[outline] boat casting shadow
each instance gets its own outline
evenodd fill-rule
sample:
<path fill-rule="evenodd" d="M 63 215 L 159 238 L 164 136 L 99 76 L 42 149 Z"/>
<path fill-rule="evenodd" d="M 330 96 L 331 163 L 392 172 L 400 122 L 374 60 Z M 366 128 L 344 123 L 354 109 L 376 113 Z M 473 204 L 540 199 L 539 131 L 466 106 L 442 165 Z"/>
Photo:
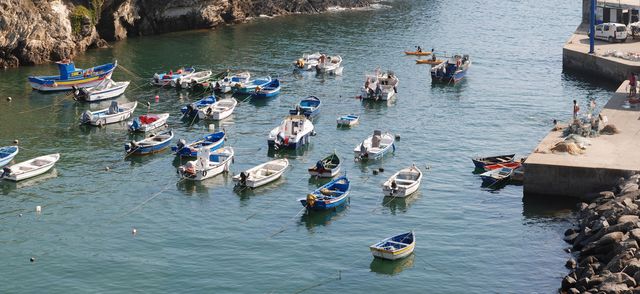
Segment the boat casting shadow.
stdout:
<path fill-rule="evenodd" d="M 393 215 L 400 213 L 407 213 L 408 209 L 416 200 L 420 198 L 421 194 L 420 189 L 407 197 L 401 197 L 403 198 L 385 196 L 382 201 L 382 206 L 388 208 L 390 213 Z"/>
<path fill-rule="evenodd" d="M 412 254 L 403 259 L 397 260 L 388 260 L 377 258 L 373 259 L 370 265 L 370 271 L 379 274 L 388 275 L 392 276 L 400 273 L 404 270 L 413 267 L 415 258 L 415 253 Z"/>
<path fill-rule="evenodd" d="M 318 226 L 327 226 L 333 221 L 337 220 L 344 216 L 348 210 L 350 203 L 350 198 L 348 198 L 345 203 L 335 208 L 323 211 L 310 211 L 308 210 L 303 213 L 300 218 L 300 224 L 304 224 L 307 229 L 311 232 L 313 232 L 313 229 Z"/>

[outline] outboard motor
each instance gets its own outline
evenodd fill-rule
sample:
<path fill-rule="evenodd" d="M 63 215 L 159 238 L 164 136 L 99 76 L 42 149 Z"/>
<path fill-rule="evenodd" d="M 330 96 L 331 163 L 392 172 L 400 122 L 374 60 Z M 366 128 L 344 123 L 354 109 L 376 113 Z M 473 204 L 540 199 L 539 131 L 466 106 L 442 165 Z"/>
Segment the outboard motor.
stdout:
<path fill-rule="evenodd" d="M 0 174 L 0 178 L 4 178 L 5 176 L 9 176 L 11 173 L 12 172 L 10 168 L 8 167 L 4 167 L 3 170 L 2 174 Z"/>
<path fill-rule="evenodd" d="M 83 123 L 87 123 L 91 122 L 93 118 L 93 114 L 88 110 L 86 110 L 86 111 L 82 113 L 81 118 L 81 122 Z"/>
<path fill-rule="evenodd" d="M 129 130 L 131 131 L 135 131 L 139 129 L 141 125 L 141 122 L 139 118 L 134 118 L 132 122 L 130 126 L 129 125 Z"/>
<path fill-rule="evenodd" d="M 186 145 L 186 141 L 184 139 L 180 139 L 177 144 L 177 152 L 181 152 L 179 151 L 182 150 Z"/>
<path fill-rule="evenodd" d="M 240 179 L 239 183 L 244 186 L 246 185 L 247 175 L 245 172 L 241 172 L 240 175 Z"/>
<path fill-rule="evenodd" d="M 119 112 L 120 112 L 119 106 L 117 101 L 112 101 L 108 111 L 109 114 L 115 114 Z"/>

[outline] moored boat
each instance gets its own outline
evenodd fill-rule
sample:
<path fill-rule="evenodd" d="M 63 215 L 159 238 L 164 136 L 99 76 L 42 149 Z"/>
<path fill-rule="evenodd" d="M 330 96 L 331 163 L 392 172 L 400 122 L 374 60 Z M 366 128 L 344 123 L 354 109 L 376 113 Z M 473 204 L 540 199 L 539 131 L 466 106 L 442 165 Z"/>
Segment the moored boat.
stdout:
<path fill-rule="evenodd" d="M 273 97 L 279 94 L 281 88 L 280 85 L 280 81 L 277 79 L 273 79 L 272 81 L 263 87 L 256 87 L 255 91 L 250 94 L 254 97 L 259 98 L 266 98 Z"/>
<path fill-rule="evenodd" d="M 83 88 L 75 88 L 74 93 L 74 99 L 79 100 L 90 102 L 104 100 L 108 99 L 115 98 L 123 94 L 130 83 L 129 81 L 121 82 L 114 82 L 111 78 L 106 78 L 97 85 L 93 87 Z"/>
<path fill-rule="evenodd" d="M 136 101 L 123 104 L 119 105 L 117 101 L 112 101 L 109 108 L 96 111 L 92 111 L 88 110 L 84 112 L 81 116 L 80 121 L 83 124 L 88 124 L 96 126 L 101 126 L 118 122 L 123 121 L 129 118 L 135 109 L 137 105 Z"/>
<path fill-rule="evenodd" d="M 423 175 L 422 171 L 414 165 L 410 166 L 412 167 L 405 168 L 396 173 L 389 178 L 383 185 L 383 192 L 385 196 L 398 197 L 406 197 L 416 192 L 420 185 Z"/>
<path fill-rule="evenodd" d="M 399 79 L 395 75 L 393 72 L 389 71 L 385 73 L 378 70 L 373 74 L 367 76 L 364 85 L 361 89 L 361 97 L 364 99 L 380 100 L 385 101 L 389 100 L 395 96 L 397 92 L 397 88 L 399 83 Z"/>
<path fill-rule="evenodd" d="M 355 125 L 359 123 L 359 115 L 355 114 L 348 114 L 342 116 L 337 119 L 337 126 L 340 127 L 350 127 Z"/>
<path fill-rule="evenodd" d="M 312 167 L 308 168 L 309 175 L 324 178 L 331 178 L 337 175 L 340 171 L 342 163 L 338 155 L 335 152 L 331 154 L 320 160 Z"/>
<path fill-rule="evenodd" d="M 395 260 L 403 258 L 410 255 L 414 251 L 415 247 L 416 240 L 414 232 L 412 231 L 409 232 L 390 237 L 383 240 L 382 241 L 370 246 L 370 250 L 373 256 L 379 258 L 390 260 Z"/>
<path fill-rule="evenodd" d="M 294 61 L 294 66 L 296 69 L 303 70 L 307 71 L 314 70 L 316 65 L 318 64 L 318 61 L 321 55 L 319 52 L 315 52 L 317 53 L 309 54 L 303 54 L 303 57 Z"/>
<path fill-rule="evenodd" d="M 422 56 L 427 56 L 432 54 L 432 52 L 428 51 L 405 51 L 403 52 L 407 55 Z"/>
<path fill-rule="evenodd" d="M 67 60 L 55 63 L 58 65 L 59 75 L 55 76 L 29 76 L 28 80 L 33 89 L 41 91 L 55 91 L 72 90 L 74 87 L 79 88 L 92 87 L 97 85 L 105 79 L 110 78 L 117 65 L 117 61 L 85 69 L 76 68 L 74 62 Z"/>
<path fill-rule="evenodd" d="M 158 128 L 164 126 L 167 122 L 167 120 L 170 115 L 169 113 L 163 113 L 159 114 L 151 114 L 141 115 L 128 123 L 128 127 L 129 131 L 134 132 L 147 132 Z"/>
<path fill-rule="evenodd" d="M 163 73 L 155 73 L 152 79 L 151 84 L 158 86 L 168 86 L 172 85 L 172 81 L 175 85 L 178 79 L 186 78 L 195 72 L 195 68 L 191 67 L 183 68 L 185 67 L 179 69 L 175 72 L 171 71 Z"/>
<path fill-rule="evenodd" d="M 505 167 L 516 169 L 522 165 L 521 162 L 516 162 L 515 161 L 511 162 L 499 163 L 487 165 L 484 166 L 484 170 L 487 171 L 493 170 Z"/>
<path fill-rule="evenodd" d="M 6 146 L 4 147 L 0 147 L 0 167 L 2 167 L 6 165 L 17 155 L 19 151 L 19 147 L 17 146 Z"/>
<path fill-rule="evenodd" d="M 215 91 L 221 93 L 227 93 L 232 92 L 233 88 L 237 85 L 241 85 L 249 82 L 252 75 L 248 72 L 242 72 L 234 75 L 225 75 L 222 79 L 215 81 L 214 88 Z"/>
<path fill-rule="evenodd" d="M 281 177 L 284 172 L 289 165 L 289 161 L 286 159 L 277 159 L 259 165 L 234 176 L 232 181 L 235 181 L 237 186 L 242 187 L 256 188 L 274 181 Z"/>
<path fill-rule="evenodd" d="M 504 163 L 513 162 L 513 160 L 515 156 L 515 154 L 509 154 L 505 155 L 500 155 L 488 157 L 478 157 L 472 158 L 472 160 L 474 164 L 476 169 L 484 169 L 485 164 L 486 165 L 490 165 L 500 163 Z"/>
<path fill-rule="evenodd" d="M 458 82 L 464 78 L 471 64 L 470 60 L 469 55 L 455 55 L 450 59 L 431 68 L 431 74 L 432 82 L 453 83 Z"/>
<path fill-rule="evenodd" d="M 335 208 L 344 204 L 345 204 L 350 191 L 350 182 L 346 175 L 342 175 L 317 189 L 307 195 L 306 198 L 299 199 L 299 202 L 308 210 L 325 210 Z"/>
<path fill-rule="evenodd" d="M 374 130 L 373 135 L 368 137 L 361 143 L 357 145 L 354 149 L 354 155 L 356 159 L 363 160 L 367 159 L 374 160 L 382 158 L 387 153 L 395 151 L 395 139 L 392 133 L 387 132 L 383 133 L 378 130 Z"/>
<path fill-rule="evenodd" d="M 233 112 L 238 102 L 233 97 L 229 99 L 225 99 L 219 100 L 212 104 L 203 107 L 198 110 L 198 115 L 199 119 L 222 120 L 230 116 Z"/>
<path fill-rule="evenodd" d="M 503 167 L 503 168 L 491 170 L 480 174 L 480 176 L 483 182 L 483 185 L 493 186 L 497 184 L 503 183 L 509 180 L 513 172 L 513 168 Z"/>
<path fill-rule="evenodd" d="M 215 95 L 211 95 L 181 107 L 181 113 L 185 116 L 194 116 L 198 114 L 199 109 L 212 104 L 216 102 L 217 100 Z"/>
<path fill-rule="evenodd" d="M 256 89 L 258 87 L 262 88 L 269 84 L 272 80 L 270 76 L 267 76 L 267 77 L 250 80 L 244 83 L 240 82 L 239 83 L 235 83 L 232 87 L 232 91 L 236 94 L 252 94 Z"/>
<path fill-rule="evenodd" d="M 292 115 L 303 115 L 309 118 L 313 118 L 320 114 L 321 101 L 318 97 L 312 96 L 308 96 L 300 101 L 295 108 L 290 110 L 289 113 Z"/>
<path fill-rule="evenodd" d="M 0 178 L 7 180 L 14 181 L 18 181 L 23 180 L 37 176 L 46 172 L 50 170 L 60 158 L 60 154 L 56 153 L 55 154 L 51 154 L 34 158 L 32 159 L 9 166 L 3 168 L 3 172 L 0 176 Z"/>
<path fill-rule="evenodd" d="M 334 56 L 328 56 L 323 54 L 318 58 L 318 63 L 315 67 L 316 71 L 318 74 L 341 75 L 343 70 L 342 63 L 342 57 L 338 55 Z"/>
<path fill-rule="evenodd" d="M 225 132 L 217 132 L 210 134 L 206 135 L 199 139 L 191 143 L 187 144 L 185 140 L 180 139 L 176 146 L 171 147 L 171 150 L 176 153 L 176 155 L 183 157 L 197 157 L 198 151 L 202 148 L 207 148 L 212 151 L 216 150 L 224 145 L 225 137 Z"/>
<path fill-rule="evenodd" d="M 168 131 L 161 132 L 157 134 L 153 134 L 146 138 L 142 140 L 138 141 L 133 141 L 125 144 L 124 148 L 127 154 L 144 155 L 156 153 L 161 151 L 167 148 L 170 144 L 174 136 L 173 130 L 166 130 Z"/>
<path fill-rule="evenodd" d="M 203 71 L 198 71 L 171 81 L 171 86 L 174 87 L 186 88 L 190 88 L 194 85 L 205 81 L 212 77 L 212 70 L 205 70 Z"/>
<path fill-rule="evenodd" d="M 234 151 L 232 147 L 222 147 L 212 152 L 206 148 L 202 149 L 198 153 L 197 159 L 193 161 L 189 161 L 178 168 L 178 173 L 181 178 L 188 180 L 201 181 L 215 176 L 224 172 L 228 172 L 233 161 Z"/>
<path fill-rule="evenodd" d="M 268 136 L 268 146 L 277 150 L 284 148 L 290 148 L 295 149 L 304 146 L 310 142 L 310 137 L 313 133 L 314 129 L 313 123 L 309 119 L 304 116 L 298 115 L 290 115 L 283 120 L 280 125 L 271 131 Z"/>

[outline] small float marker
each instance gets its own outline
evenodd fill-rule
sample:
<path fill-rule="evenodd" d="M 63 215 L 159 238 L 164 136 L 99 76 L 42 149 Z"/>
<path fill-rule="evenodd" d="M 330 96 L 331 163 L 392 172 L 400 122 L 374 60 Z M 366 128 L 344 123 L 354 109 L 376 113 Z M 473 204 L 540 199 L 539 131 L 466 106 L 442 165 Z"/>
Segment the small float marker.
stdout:
<path fill-rule="evenodd" d="M 37 205 L 39 206 L 36 206 L 36 213 L 41 213 L 41 209 L 42 211 L 41 206 Z"/>
<path fill-rule="evenodd" d="M 31 263 L 35 262 L 35 257 L 30 257 L 30 262 L 33 262 Z"/>
<path fill-rule="evenodd" d="M 108 167 L 107 165 L 105 168 L 105 171 L 109 171 L 110 169 L 109 165 Z"/>
<path fill-rule="evenodd" d="M 19 143 L 19 140 L 17 139 L 16 139 L 12 142 L 16 145 L 20 144 Z"/>
<path fill-rule="evenodd" d="M 155 97 L 155 101 L 158 102 L 159 102 L 159 98 L 160 99 L 159 95 L 156 95 Z"/>
<path fill-rule="evenodd" d="M 137 229 L 136 228 L 132 228 L 132 235 L 135 236 L 137 235 Z"/>
<path fill-rule="evenodd" d="M 7 97 L 7 101 L 11 102 L 12 101 L 12 97 Z"/>

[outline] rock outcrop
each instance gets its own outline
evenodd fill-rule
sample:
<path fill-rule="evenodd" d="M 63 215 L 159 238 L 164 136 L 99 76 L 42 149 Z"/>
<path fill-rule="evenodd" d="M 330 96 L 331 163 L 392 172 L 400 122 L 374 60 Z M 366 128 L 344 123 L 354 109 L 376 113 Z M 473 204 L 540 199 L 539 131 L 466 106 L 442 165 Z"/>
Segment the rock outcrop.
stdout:
<path fill-rule="evenodd" d="M 117 41 L 128 37 L 155 34 L 192 29 L 213 28 L 219 25 L 240 22 L 262 15 L 272 16 L 295 13 L 317 13 L 322 12 L 333 6 L 350 7 L 359 7 L 369 5 L 370 0 L 168 0 L 164 1 L 150 0 L 0 0 L 0 68 L 15 67 L 22 65 L 39 64 L 73 57 L 91 47 L 106 47 L 106 41 Z"/>

